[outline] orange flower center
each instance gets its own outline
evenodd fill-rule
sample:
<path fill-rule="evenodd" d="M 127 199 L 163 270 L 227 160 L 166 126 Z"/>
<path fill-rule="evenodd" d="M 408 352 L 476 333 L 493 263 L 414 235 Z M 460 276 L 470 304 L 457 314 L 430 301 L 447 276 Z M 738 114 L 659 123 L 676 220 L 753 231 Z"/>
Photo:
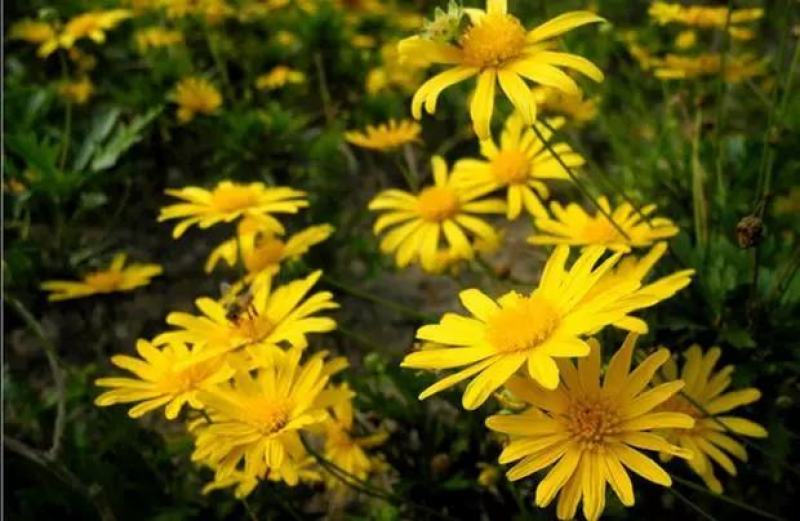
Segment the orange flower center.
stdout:
<path fill-rule="evenodd" d="M 216 188 L 212 194 L 211 205 L 214 209 L 223 212 L 231 212 L 243 210 L 256 206 L 259 201 L 259 195 L 257 191 L 245 185 L 231 184 L 226 184 Z"/>
<path fill-rule="evenodd" d="M 531 296 L 533 297 L 522 298 L 515 305 L 503 309 L 488 320 L 487 339 L 498 352 L 515 352 L 533 349 L 540 345 L 547 340 L 560 323 L 560 317 L 548 300 L 540 296 Z"/>
<path fill-rule="evenodd" d="M 603 445 L 607 442 L 607 437 L 616 433 L 620 418 L 615 408 L 608 401 L 598 398 L 583 398 L 572 403 L 567 414 L 569 424 L 568 428 L 574 440 L 578 441 L 584 448 L 593 449 Z"/>
<path fill-rule="evenodd" d="M 123 282 L 123 276 L 121 272 L 108 270 L 110 271 L 100 271 L 88 274 L 85 278 L 86 283 L 98 292 L 112 292 L 117 290 Z"/>
<path fill-rule="evenodd" d="M 591 220 L 583 227 L 582 234 L 585 242 L 592 244 L 606 244 L 619 241 L 621 237 L 619 233 L 609 221 L 606 217 L 602 216 Z"/>
<path fill-rule="evenodd" d="M 459 203 L 457 195 L 451 189 L 443 187 L 429 187 L 422 191 L 418 197 L 418 210 L 422 218 L 427 221 L 434 222 L 442 222 L 455 216 L 459 210 Z"/>
<path fill-rule="evenodd" d="M 523 184 L 527 181 L 530 171 L 530 162 L 527 156 L 521 150 L 503 150 L 491 161 L 491 171 L 496 180 L 504 185 Z"/>
<path fill-rule="evenodd" d="M 470 27 L 462 37 L 460 43 L 465 64 L 480 68 L 501 67 L 507 62 L 521 55 L 526 45 L 526 31 L 518 19 L 510 15 L 486 14 L 480 22 Z"/>
<path fill-rule="evenodd" d="M 279 239 L 273 237 L 269 237 L 262 240 L 249 256 L 245 257 L 245 264 L 249 273 L 258 273 L 272 266 L 278 265 L 282 259 L 285 248 L 285 244 Z"/>
<path fill-rule="evenodd" d="M 254 308 L 251 307 L 240 312 L 235 316 L 231 320 L 236 327 L 238 335 L 246 339 L 251 343 L 258 342 L 265 339 L 275 329 L 275 324 L 264 315 L 259 315 Z"/>
<path fill-rule="evenodd" d="M 215 362 L 209 361 L 191 365 L 183 370 L 172 373 L 166 378 L 159 382 L 159 387 L 163 392 L 179 394 L 195 390 L 199 384 L 211 375 L 216 368 Z"/>
<path fill-rule="evenodd" d="M 290 422 L 291 404 L 284 400 L 257 399 L 250 406 L 250 413 L 251 423 L 264 435 L 271 435 L 279 432 Z"/>

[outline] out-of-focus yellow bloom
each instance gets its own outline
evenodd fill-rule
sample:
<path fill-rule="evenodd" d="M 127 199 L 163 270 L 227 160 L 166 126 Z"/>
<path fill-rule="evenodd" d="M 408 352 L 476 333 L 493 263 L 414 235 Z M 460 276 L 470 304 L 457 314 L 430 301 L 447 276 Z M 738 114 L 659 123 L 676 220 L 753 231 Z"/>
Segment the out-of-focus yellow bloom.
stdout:
<path fill-rule="evenodd" d="M 221 303 L 205 296 L 194 301 L 202 315 L 198 316 L 182 312 L 172 312 L 167 317 L 167 323 L 181 328 L 158 335 L 152 342 L 158 345 L 173 343 L 201 344 L 205 346 L 203 354 L 209 357 L 236 351 L 245 348 L 256 356 L 273 347 L 288 345 L 303 349 L 308 346 L 307 334 L 332 331 L 336 328 L 336 322 L 331 318 L 315 315 L 320 312 L 338 307 L 330 292 L 319 292 L 307 295 L 323 273 L 318 270 L 307 277 L 273 288 L 270 280 L 266 279 L 263 284 L 251 288 L 242 300 L 226 307 Z"/>
<path fill-rule="evenodd" d="M 380 124 L 376 126 L 370 124 L 363 132 L 357 131 L 349 131 L 344 134 L 347 141 L 359 147 L 383 151 L 388 151 L 410 143 L 419 141 L 419 135 L 421 131 L 421 126 L 416 122 L 409 120 L 402 120 L 399 122 L 393 119 L 385 123 Z"/>
<path fill-rule="evenodd" d="M 204 78 L 198 77 L 185 77 L 177 84 L 172 96 L 173 101 L 179 106 L 177 114 L 178 120 L 182 123 L 186 123 L 192 120 L 197 113 L 208 115 L 215 113 L 222 104 L 222 96 L 216 87 L 210 82 Z"/>
<path fill-rule="evenodd" d="M 722 485 L 715 475 L 713 462 L 717 464 L 732 476 L 736 476 L 736 468 L 728 454 L 742 461 L 747 462 L 746 448 L 728 434 L 760 438 L 766 437 L 768 433 L 761 425 L 744 418 L 727 414 L 734 409 L 757 401 L 762 395 L 755 387 L 725 392 L 730 385 L 733 366 L 726 366 L 715 373 L 714 369 L 722 353 L 716 346 L 705 353 L 699 346 L 695 345 L 685 352 L 685 362 L 679 376 L 677 363 L 672 359 L 663 369 L 664 377 L 669 380 L 680 377 L 687 383 L 682 395 L 676 395 L 659 407 L 661 411 L 685 413 L 695 419 L 694 427 L 687 430 L 666 430 L 668 440 L 694 453 L 694 457 L 687 461 L 688 465 L 701 477 L 713 492 L 722 493 Z M 670 455 L 664 454 L 665 459 Z"/>
<path fill-rule="evenodd" d="M 132 16 L 132 11 L 125 9 L 112 9 L 114 10 L 96 11 L 87 12 L 72 18 L 65 25 L 58 37 L 58 46 L 67 49 L 71 48 L 76 41 L 87 38 L 99 44 L 104 43 L 106 38 L 106 32 L 116 27 L 118 24 Z"/>
<path fill-rule="evenodd" d="M 398 267 L 405 267 L 418 258 L 425 271 L 433 271 L 438 268 L 437 255 L 440 250 L 440 243 L 444 242 L 446 248 L 453 248 L 462 258 L 474 259 L 474 250 L 469 237 L 480 237 L 492 242 L 496 234 L 491 225 L 476 215 L 505 213 L 505 203 L 500 199 L 485 199 L 486 190 L 469 188 L 456 184 L 448 174 L 447 164 L 441 156 L 433 156 L 432 163 L 434 185 L 425 187 L 420 193 L 414 194 L 395 189 L 386 190 L 378 194 L 369 204 L 369 210 L 386 212 L 376 220 L 373 228 L 374 234 L 379 234 L 385 230 L 391 228 L 380 243 L 382 253 L 393 253 Z"/>
<path fill-rule="evenodd" d="M 211 272 L 221 259 L 233 268 L 239 260 L 240 249 L 247 273 L 245 277 L 245 282 L 251 282 L 262 277 L 272 277 L 278 273 L 282 262 L 299 258 L 303 255 L 313 246 L 327 239 L 334 231 L 333 227 L 326 224 L 307 228 L 291 236 L 285 240 L 278 237 L 271 231 L 263 229 L 261 221 L 245 218 L 240 222 L 237 232 L 239 237 L 224 242 L 212 251 L 208 258 L 205 267 L 207 273 Z"/>
<path fill-rule="evenodd" d="M 85 297 L 97 294 L 130 291 L 136 288 L 148 285 L 153 277 L 160 275 L 163 271 L 161 266 L 156 264 L 145 264 L 133 263 L 125 266 L 126 254 L 116 254 L 107 269 L 92 272 L 83 277 L 83 281 L 69 281 L 59 280 L 47 281 L 41 284 L 41 289 L 51 292 L 48 296 L 48 301 L 58 301 Z"/>
<path fill-rule="evenodd" d="M 671 475 L 639 449 L 661 451 L 687 459 L 692 457 L 692 452 L 671 443 L 658 433 L 661 428 L 687 429 L 696 424 L 691 416 L 678 412 L 655 412 L 655 408 L 672 397 L 684 387 L 684 381 L 670 381 L 649 389 L 648 385 L 656 372 L 669 358 L 669 351 L 662 349 L 651 355 L 631 371 L 631 364 L 636 335 L 631 334 L 611 359 L 601 384 L 601 346 L 595 339 L 590 339 L 591 353 L 576 364 L 566 360 L 558 360 L 562 381 L 557 389 L 546 389 L 527 377 L 512 376 L 506 385 L 512 393 L 531 406 L 523 413 L 490 416 L 486 421 L 487 428 L 509 435 L 510 439 L 499 458 L 500 463 L 517 462 L 507 473 L 508 480 L 518 480 L 551 466 L 550 470 L 538 482 L 535 494 L 535 505 L 546 508 L 558 495 L 556 515 L 559 520 L 575 519 L 578 504 L 582 502 L 583 515 L 589 521 L 597 521 L 605 507 L 607 485 L 612 489 L 623 505 L 633 506 L 635 498 L 629 471 L 665 488 L 672 485 Z"/>
<path fill-rule="evenodd" d="M 800 215 L 800 186 L 796 186 L 791 188 L 787 195 L 776 197 L 774 204 L 774 210 L 777 215 L 785 215 L 796 216 Z"/>
<path fill-rule="evenodd" d="M 377 42 L 375 38 L 371 36 L 367 35 L 359 34 L 354 34 L 350 39 L 350 43 L 354 48 L 365 49 L 370 49 L 375 47 Z"/>
<path fill-rule="evenodd" d="M 24 19 L 15 23 L 10 27 L 9 38 L 24 41 L 28 43 L 39 45 L 38 54 L 41 56 L 46 56 L 52 52 L 51 48 L 54 42 L 57 42 L 57 34 L 55 28 L 49 23 L 42 21 L 28 19 Z"/>
<path fill-rule="evenodd" d="M 334 0 L 334 4 L 339 8 L 346 11 L 361 15 L 379 15 L 387 13 L 389 9 L 389 6 L 379 0 Z"/>
<path fill-rule="evenodd" d="M 754 38 L 754 32 L 748 28 L 736 27 L 740 24 L 754 22 L 762 18 L 764 9 L 756 8 L 735 9 L 729 12 L 727 7 L 721 6 L 688 6 L 657 1 L 651 4 L 648 13 L 660 26 L 674 23 L 706 29 L 711 28 L 724 29 L 727 25 L 732 38 L 743 40 L 748 40 Z"/>
<path fill-rule="evenodd" d="M 466 159 L 458 161 L 454 168 L 453 179 L 455 183 L 491 192 L 501 189 L 506 191 L 507 207 L 506 217 L 511 220 L 516 219 L 524 209 L 533 216 L 545 217 L 547 213 L 541 201 L 549 198 L 549 191 L 543 180 L 569 179 L 569 174 L 546 148 L 534 131 L 527 127 L 522 117 L 516 111 L 507 119 L 498 146 L 492 138 L 481 141 L 481 153 L 486 160 Z M 577 167 L 583 165 L 586 161 L 565 142 L 551 145 L 568 167 Z M 550 139 L 553 132 L 537 121 L 537 128 L 546 139 Z M 562 118 L 550 123 L 558 128 L 564 123 Z"/>
<path fill-rule="evenodd" d="M 292 47 L 297 45 L 300 41 L 298 37 L 294 34 L 290 32 L 285 30 L 281 30 L 276 33 L 274 37 L 275 41 L 281 45 L 287 47 Z"/>
<path fill-rule="evenodd" d="M 495 465 L 483 463 L 478 463 L 478 467 L 481 468 L 477 481 L 480 486 L 491 489 L 495 487 L 501 476 L 500 469 Z"/>
<path fill-rule="evenodd" d="M 697 42 L 697 35 L 696 31 L 692 30 L 686 30 L 680 32 L 675 39 L 675 47 L 680 50 L 685 50 L 693 48 Z"/>
<path fill-rule="evenodd" d="M 174 46 L 184 42 L 184 37 L 182 32 L 178 30 L 173 30 L 158 26 L 153 26 L 137 30 L 134 35 L 135 42 L 138 50 L 143 53 L 151 49 Z"/>
<path fill-rule="evenodd" d="M 604 21 L 601 17 L 587 11 L 574 11 L 563 14 L 529 31 L 524 28 L 520 20 L 507 13 L 507 0 L 487 0 L 486 10 L 464 9 L 470 21 L 466 30 L 459 34 L 461 14 L 442 13 L 430 24 L 426 35 L 407 38 L 399 43 L 400 55 L 426 57 L 430 63 L 443 64 L 449 68 L 425 82 L 417 91 L 412 101 L 412 114 L 417 119 L 421 118 L 423 105 L 428 113 L 434 114 L 440 92 L 452 85 L 477 76 L 477 85 L 471 101 L 470 114 L 475 132 L 481 140 L 489 138 L 497 82 L 528 125 L 533 124 L 536 119 L 536 102 L 525 80 L 557 88 L 568 93 L 578 94 L 580 89 L 573 79 L 563 72 L 559 67 L 576 70 L 596 81 L 602 81 L 603 73 L 592 63 L 580 56 L 550 50 L 555 37 L 582 25 Z M 433 31 L 432 26 L 446 25 L 445 31 Z M 449 42 L 452 37 L 456 39 L 455 44 Z"/>
<path fill-rule="evenodd" d="M 656 77 L 666 80 L 675 79 L 688 79 L 719 74 L 722 69 L 722 56 L 717 53 L 706 53 L 693 56 L 685 56 L 668 54 L 662 59 L 656 60 L 654 65 L 655 69 L 654 73 Z M 725 68 L 722 72 L 724 79 L 731 83 L 737 83 L 749 78 L 755 77 L 764 74 L 765 62 L 749 52 L 741 55 L 729 55 L 724 59 Z"/>
<path fill-rule="evenodd" d="M 168 18 L 179 18 L 187 16 L 196 16 L 203 17 L 210 25 L 215 25 L 223 21 L 234 14 L 235 10 L 224 0 L 170 0 L 166 1 L 167 11 Z"/>
<path fill-rule="evenodd" d="M 74 47 L 68 50 L 68 57 L 76 66 L 78 70 L 85 73 L 94 69 L 97 64 L 97 59 L 93 55 L 83 52 L 78 47 Z"/>
<path fill-rule="evenodd" d="M 261 75 L 256 78 L 256 88 L 264 90 L 275 90 L 291 84 L 301 84 L 305 82 L 306 78 L 305 73 L 290 68 L 286 66 L 281 65 L 275 67 L 267 73 Z"/>
<path fill-rule="evenodd" d="M 166 190 L 167 194 L 182 200 L 182 202 L 161 208 L 158 218 L 159 222 L 174 219 L 181 219 L 173 231 L 173 237 L 178 238 L 190 227 L 196 224 L 203 229 L 222 222 L 231 222 L 242 217 L 248 217 L 259 220 L 263 228 L 279 234 L 284 233 L 284 229 L 280 222 L 271 215 L 277 213 L 286 213 L 293 214 L 308 206 L 304 192 L 287 187 L 269 187 L 259 182 L 243 184 L 223 180 L 211 191 L 196 187 Z"/>
<path fill-rule="evenodd" d="M 248 480 L 265 479 L 268 473 L 282 472 L 284 480 L 290 485 L 297 484 L 299 476 L 283 466 L 292 459 L 292 447 L 299 443 L 298 435 L 300 431 L 326 420 L 328 416 L 324 410 L 315 406 L 315 400 L 326 384 L 329 377 L 323 373 L 323 362 L 320 356 L 313 357 L 304 364 L 300 364 L 302 350 L 294 348 L 286 352 L 274 347 L 265 356 L 265 364 L 254 373 L 247 371 L 238 371 L 231 382 L 198 394 L 212 422 L 199 421 L 192 427 L 196 438 L 196 448 L 191 459 L 214 467 L 216 480 L 226 480 L 240 470 Z"/>
<path fill-rule="evenodd" d="M 103 407 L 121 403 L 141 402 L 129 410 L 129 416 L 136 418 L 161 407 L 165 407 L 165 416 L 171 420 L 176 418 L 185 404 L 189 404 L 193 409 L 200 409 L 204 406 L 197 398 L 198 391 L 227 381 L 234 376 L 234 370 L 219 357 L 198 359 L 198 349 L 191 350 L 184 344 L 170 344 L 158 349 L 145 340 L 138 340 L 137 350 L 141 358 L 136 358 L 125 355 L 117 355 L 110 358 L 113 364 L 134 374 L 136 378 L 109 377 L 96 380 L 95 385 L 113 389 L 103 393 L 95 400 L 95 404 Z"/>
<path fill-rule="evenodd" d="M 422 70 L 426 65 L 425 61 L 415 62 L 411 56 L 401 62 L 396 41 L 383 46 L 380 51 L 382 64 L 378 67 L 371 69 L 367 75 L 366 88 L 368 93 L 375 94 L 386 89 L 396 88 L 405 93 L 412 93 L 421 80 Z"/>
<path fill-rule="evenodd" d="M 6 191 L 12 194 L 17 195 L 23 194 L 27 191 L 27 187 L 24 183 L 17 179 L 9 178 L 4 181 L 3 186 L 4 191 Z"/>
<path fill-rule="evenodd" d="M 131 9 L 135 13 L 138 15 L 146 13 L 150 11 L 155 11 L 163 7 L 168 1 L 162 0 L 124 0 L 122 3 Z"/>
<path fill-rule="evenodd" d="M 417 339 L 431 343 L 430 347 L 407 355 L 401 365 L 409 368 L 435 370 L 465 367 L 459 371 L 443 378 L 422 392 L 419 399 L 424 399 L 471 377 L 462 398 L 463 408 L 470 410 L 476 409 L 520 369 L 547 389 L 556 389 L 563 374 L 560 359 L 587 356 L 591 350 L 583 337 L 624 320 L 631 313 L 658 303 L 661 299 L 655 294 L 638 294 L 642 283 L 633 276 L 588 297 L 603 275 L 618 263 L 623 254 L 617 253 L 599 263 L 607 249 L 598 246 L 585 249 L 568 270 L 565 266 L 570 252 L 567 246 L 557 246 L 544 267 L 538 287 L 526 296 L 512 291 L 495 300 L 477 289 L 460 291 L 459 298 L 471 316 L 446 313 L 438 324 L 424 326 L 417 331 Z M 647 331 L 644 323 L 636 332 Z"/>
<path fill-rule="evenodd" d="M 62 82 L 57 87 L 58 94 L 64 98 L 78 105 L 82 105 L 88 102 L 88 101 L 94 92 L 94 86 L 89 77 L 87 76 L 82 76 L 81 78 L 67 82 Z"/>
<path fill-rule="evenodd" d="M 540 86 L 532 89 L 533 94 L 540 109 L 545 112 L 551 112 L 555 114 L 566 116 L 570 121 L 581 124 L 594 119 L 598 113 L 598 101 L 596 97 L 585 99 L 582 93 L 576 95 L 567 93 L 550 87 Z"/>
<path fill-rule="evenodd" d="M 623 236 L 607 217 L 598 211 L 593 215 L 589 215 L 579 204 L 571 203 L 564 207 L 558 202 L 551 203 L 552 219 L 549 215 L 536 216 L 535 225 L 539 232 L 529 237 L 528 242 L 535 245 L 566 244 L 572 246 L 602 245 L 615 251 L 628 252 L 632 248 L 648 246 L 659 240 L 672 237 L 680 231 L 671 220 L 661 217 L 649 217 L 656 209 L 655 205 L 646 205 L 637 212 L 627 201 L 616 208 L 612 209 L 606 196 L 598 198 L 597 203 L 628 236 Z"/>

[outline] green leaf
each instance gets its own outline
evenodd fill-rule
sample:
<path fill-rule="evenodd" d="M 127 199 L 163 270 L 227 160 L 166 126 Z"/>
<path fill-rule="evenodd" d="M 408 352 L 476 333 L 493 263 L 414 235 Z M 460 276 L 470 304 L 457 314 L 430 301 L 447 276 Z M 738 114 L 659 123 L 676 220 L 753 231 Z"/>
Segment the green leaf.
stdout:
<path fill-rule="evenodd" d="M 143 131 L 160 113 L 164 108 L 160 106 L 152 109 L 143 115 L 135 117 L 130 124 L 117 126 L 112 136 L 97 152 L 92 159 L 90 167 L 92 172 L 96 172 L 112 168 L 117 162 L 121 155 L 142 139 L 143 135 Z"/>
<path fill-rule="evenodd" d="M 119 108 L 108 108 L 97 112 L 93 118 L 91 129 L 75 158 L 73 169 L 77 171 L 84 170 L 87 166 L 100 145 L 108 136 L 119 118 L 120 112 Z"/>

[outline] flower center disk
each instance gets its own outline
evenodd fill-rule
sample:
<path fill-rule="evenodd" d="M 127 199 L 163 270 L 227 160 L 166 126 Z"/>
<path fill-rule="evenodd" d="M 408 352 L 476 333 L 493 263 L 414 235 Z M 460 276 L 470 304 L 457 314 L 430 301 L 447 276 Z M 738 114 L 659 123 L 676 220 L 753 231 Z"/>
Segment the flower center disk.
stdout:
<path fill-rule="evenodd" d="M 256 205 L 258 201 L 258 195 L 250 187 L 235 185 L 218 187 L 213 193 L 211 202 L 212 206 L 220 211 L 228 212 L 245 209 Z"/>
<path fill-rule="evenodd" d="M 569 411 L 569 429 L 574 439 L 580 443 L 586 448 L 594 448 L 607 442 L 607 437 L 617 432 L 617 426 L 620 420 L 614 408 L 600 398 L 596 400 L 580 400 L 572 404 Z"/>
<path fill-rule="evenodd" d="M 103 292 L 112 292 L 119 288 L 119 287 L 122 282 L 122 273 L 115 271 L 103 271 L 92 273 L 86 276 L 86 283 L 97 290 Z"/>
<path fill-rule="evenodd" d="M 519 184 L 523 184 L 527 181 L 530 170 L 530 163 L 524 152 L 517 150 L 506 150 L 501 152 L 492 160 L 491 167 L 492 174 L 497 181 L 505 185 Z"/>
<path fill-rule="evenodd" d="M 491 345 L 500 352 L 518 352 L 532 349 L 540 345 L 547 340 L 559 324 L 560 318 L 557 312 L 545 298 L 538 296 L 534 296 L 520 299 L 518 303 L 503 309 L 488 320 L 487 338 Z"/>
<path fill-rule="evenodd" d="M 511 60 L 520 56 L 526 47 L 526 31 L 518 19 L 509 15 L 487 14 L 476 24 L 469 28 L 462 37 L 460 42 L 465 64 L 481 68 L 498 67 Z"/>
<path fill-rule="evenodd" d="M 427 221 L 434 222 L 441 222 L 453 217 L 458 213 L 459 207 L 458 197 L 451 189 L 442 187 L 428 187 L 418 197 L 418 210 L 422 218 Z"/>

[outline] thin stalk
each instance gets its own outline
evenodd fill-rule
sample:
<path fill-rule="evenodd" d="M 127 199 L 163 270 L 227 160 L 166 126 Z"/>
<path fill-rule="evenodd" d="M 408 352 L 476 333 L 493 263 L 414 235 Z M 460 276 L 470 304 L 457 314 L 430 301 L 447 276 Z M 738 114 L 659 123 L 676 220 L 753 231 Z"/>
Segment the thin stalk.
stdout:
<path fill-rule="evenodd" d="M 695 239 L 698 245 L 706 245 L 708 241 L 708 204 L 706 196 L 706 173 L 699 158 L 699 149 L 700 133 L 702 118 L 702 110 L 698 108 L 697 114 L 695 119 L 694 132 L 692 140 L 691 165 L 692 181 L 692 190 L 693 210 L 695 233 Z"/>
<path fill-rule="evenodd" d="M 725 84 L 725 74 L 727 63 L 727 57 L 730 45 L 730 38 L 729 31 L 733 4 L 733 0 L 728 0 L 727 7 L 726 21 L 723 30 L 723 41 L 720 59 L 720 70 L 717 85 L 717 100 L 714 135 L 713 140 L 716 154 L 715 165 L 715 176 L 718 189 L 717 195 L 720 196 L 724 188 L 723 175 L 723 149 L 721 142 L 722 128 L 724 124 L 726 95 Z"/>
<path fill-rule="evenodd" d="M 214 62 L 215 66 L 219 73 L 223 83 L 224 88 L 230 100 L 234 100 L 234 91 L 232 83 L 229 76 L 225 62 L 223 60 L 215 43 L 214 37 L 209 27 L 206 27 L 205 34 L 210 53 Z"/>
<path fill-rule="evenodd" d="M 717 521 L 717 519 L 703 510 L 700 506 L 696 504 L 677 490 L 671 487 L 667 488 L 667 490 L 682 502 L 688 506 L 694 511 L 701 517 L 710 521 Z"/>
<path fill-rule="evenodd" d="M 408 171 L 413 182 L 413 189 L 415 192 L 418 190 L 420 181 L 420 176 L 417 165 L 416 156 L 413 148 L 411 144 L 405 144 L 403 147 L 403 154 Z"/>
<path fill-rule="evenodd" d="M 255 512 L 251 507 L 248 502 L 246 498 L 243 498 L 240 500 L 247 514 L 250 519 L 250 521 L 258 521 L 258 517 L 257 517 Z"/>
<path fill-rule="evenodd" d="M 433 322 L 435 319 L 429 315 L 418 311 L 412 308 L 372 294 L 335 279 L 327 274 L 323 274 L 322 280 L 332 286 L 357 298 L 375 303 L 404 315 L 412 319 L 423 322 Z"/>
<path fill-rule="evenodd" d="M 320 92 L 320 96 L 323 103 L 323 110 L 326 121 L 329 125 L 334 121 L 334 116 L 332 108 L 331 97 L 330 91 L 328 87 L 326 75 L 321 53 L 317 51 L 314 55 L 314 62 L 317 70 L 318 82 Z"/>
<path fill-rule="evenodd" d="M 379 352 L 383 350 L 377 343 L 364 337 L 353 331 L 348 328 L 341 326 L 341 324 L 337 324 L 337 331 L 344 336 L 351 339 L 355 341 L 356 344 L 359 344 L 371 352 Z"/>
<path fill-rule="evenodd" d="M 59 172 L 64 170 L 71 141 L 72 123 L 72 101 L 68 96 L 66 99 L 64 125 L 61 148 L 58 165 Z M 63 52 L 59 51 L 58 54 L 60 62 L 62 81 L 65 83 L 69 81 L 69 76 L 67 63 Z"/>
<path fill-rule="evenodd" d="M 672 480 L 693 490 L 704 494 L 749 512 L 774 521 L 788 521 L 783 518 L 771 513 L 765 511 L 751 505 L 712 491 L 703 486 L 677 476 L 672 475 Z"/>
<path fill-rule="evenodd" d="M 579 190 L 592 204 L 611 224 L 626 240 L 630 240 L 630 236 L 619 225 L 608 212 L 603 209 L 589 192 L 582 184 L 582 183 L 572 171 L 564 162 L 558 153 L 554 150 L 552 146 L 539 129 L 536 124 L 531 126 L 538 138 L 543 144 L 550 154 L 555 157 L 560 166 L 566 171 L 573 182 L 577 186 Z"/>
<path fill-rule="evenodd" d="M 61 362 L 56 347 L 47 336 L 39 323 L 22 303 L 17 299 L 5 294 L 3 298 L 15 310 L 38 339 L 44 350 L 54 380 L 57 400 L 56 407 L 56 416 L 53 429 L 51 447 L 45 454 L 50 461 L 55 461 L 60 454 L 61 450 L 66 418 L 66 405 L 65 378 Z"/>

